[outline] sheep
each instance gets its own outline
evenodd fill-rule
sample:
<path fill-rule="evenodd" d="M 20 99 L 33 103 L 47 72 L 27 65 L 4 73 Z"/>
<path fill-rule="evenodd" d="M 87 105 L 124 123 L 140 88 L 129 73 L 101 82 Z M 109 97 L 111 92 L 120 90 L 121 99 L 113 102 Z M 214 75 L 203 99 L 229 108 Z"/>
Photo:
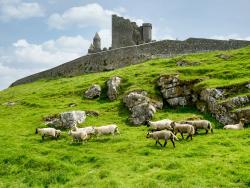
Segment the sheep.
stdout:
<path fill-rule="evenodd" d="M 102 126 L 98 127 L 94 127 L 95 131 L 95 135 L 105 135 L 112 134 L 114 136 L 115 133 L 120 134 L 118 129 L 117 125 L 113 124 L 111 125 Z"/>
<path fill-rule="evenodd" d="M 193 126 L 189 124 L 182 124 L 174 122 L 173 127 L 174 130 L 173 131 L 175 135 L 179 132 L 181 134 L 182 138 L 183 139 L 184 139 L 183 134 L 184 133 L 188 133 L 188 135 L 186 139 L 188 139 L 190 137 L 192 141 L 192 135 L 194 135 L 195 131 Z"/>
<path fill-rule="evenodd" d="M 162 119 L 164 120 L 154 121 L 156 122 L 148 121 L 147 122 L 147 127 L 150 127 L 149 130 L 154 131 L 158 131 L 166 129 L 169 130 L 173 130 L 172 126 L 174 122 L 172 120 L 166 119 Z"/>
<path fill-rule="evenodd" d="M 211 133 L 213 133 L 213 129 L 211 124 L 212 123 L 206 120 L 193 120 L 191 121 L 183 121 L 180 123 L 185 124 L 189 124 L 193 126 L 195 130 L 195 133 L 197 133 L 197 130 L 200 129 L 205 129 L 206 131 L 206 135 L 210 129 Z"/>
<path fill-rule="evenodd" d="M 72 131 L 84 131 L 88 134 L 90 135 L 95 133 L 95 130 L 93 126 L 86 127 L 80 128 L 79 129 L 76 125 L 72 127 Z"/>
<path fill-rule="evenodd" d="M 237 130 L 244 129 L 244 127 L 245 119 L 243 118 L 241 119 L 240 120 L 239 124 L 229 125 L 224 126 L 224 129 L 228 129 Z"/>
<path fill-rule="evenodd" d="M 74 131 L 70 130 L 68 133 L 70 136 L 71 134 L 73 141 L 72 139 L 73 142 L 76 141 L 78 142 L 88 140 L 89 138 L 89 136 L 86 131 Z"/>
<path fill-rule="evenodd" d="M 35 134 L 36 132 L 36 134 L 40 133 L 42 136 L 42 140 L 44 140 L 45 136 L 49 136 L 56 139 L 60 136 L 61 132 L 60 130 L 56 130 L 55 128 L 36 128 Z"/>
<path fill-rule="evenodd" d="M 155 140 L 156 140 L 155 146 L 156 145 L 157 145 L 158 142 L 159 144 L 162 148 L 162 145 L 159 140 L 162 139 L 166 140 L 165 141 L 164 143 L 164 147 L 166 146 L 168 139 L 170 139 L 172 143 L 174 148 L 175 148 L 175 144 L 174 140 L 178 140 L 178 138 L 170 131 L 166 130 L 162 130 L 160 131 L 152 132 L 148 132 L 146 138 L 151 138 Z"/>

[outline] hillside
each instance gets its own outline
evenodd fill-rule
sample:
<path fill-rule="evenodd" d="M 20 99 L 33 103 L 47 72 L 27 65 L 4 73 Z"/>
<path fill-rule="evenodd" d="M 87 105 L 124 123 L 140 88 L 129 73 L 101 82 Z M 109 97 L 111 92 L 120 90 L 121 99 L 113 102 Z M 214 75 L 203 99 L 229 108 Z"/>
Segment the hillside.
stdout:
<path fill-rule="evenodd" d="M 229 51 L 219 51 L 199 54 L 179 56 L 174 58 L 150 60 L 144 63 L 108 72 L 96 73 L 69 78 L 61 78 L 50 80 L 42 80 L 32 83 L 9 88 L 0 92 L 0 187 L 59 187 L 63 186 L 70 187 L 176 187 L 250 187 L 250 128 L 238 131 L 226 131 L 222 129 L 222 125 L 208 113 L 201 113 L 193 106 L 173 108 L 167 107 L 156 112 L 153 119 L 155 120 L 167 118 L 177 121 L 196 116 L 210 120 L 215 128 L 214 134 L 200 134 L 194 137 L 193 141 L 182 140 L 176 143 L 176 149 L 169 142 L 165 149 L 155 145 L 153 140 L 146 139 L 147 126 L 132 126 L 126 121 L 130 113 L 124 105 L 122 101 L 123 96 L 130 91 L 137 90 L 145 90 L 152 99 L 160 99 L 161 95 L 156 86 L 156 81 L 161 75 L 178 74 L 182 80 L 202 79 L 193 88 L 198 91 L 207 88 L 237 88 L 226 94 L 228 98 L 218 101 L 222 103 L 235 96 L 250 96 L 250 89 L 242 86 L 250 82 L 250 47 Z M 94 110 L 100 113 L 99 117 L 87 117 L 86 121 L 81 126 L 93 125 L 98 126 L 106 124 L 116 123 L 120 129 L 121 135 L 95 138 L 84 144 L 72 144 L 66 130 L 58 141 L 47 139 L 43 143 L 40 136 L 34 134 L 36 127 L 44 127 L 43 118 L 49 115 L 72 110 Z M 116 101 L 111 102 L 106 98 L 105 82 L 114 75 L 120 76 L 123 80 L 119 97 Z M 83 97 L 84 91 L 94 83 L 101 85 L 104 89 L 99 99 L 89 100 Z M 177 66 L 175 62 L 183 61 L 195 63 L 195 66 Z M 250 108 L 250 102 L 233 110 Z M 219 54 L 223 54 L 230 58 L 220 58 Z M 76 107 L 69 107 L 69 103 L 76 103 Z M 6 105 L 6 102 L 13 102 L 15 105 Z"/>

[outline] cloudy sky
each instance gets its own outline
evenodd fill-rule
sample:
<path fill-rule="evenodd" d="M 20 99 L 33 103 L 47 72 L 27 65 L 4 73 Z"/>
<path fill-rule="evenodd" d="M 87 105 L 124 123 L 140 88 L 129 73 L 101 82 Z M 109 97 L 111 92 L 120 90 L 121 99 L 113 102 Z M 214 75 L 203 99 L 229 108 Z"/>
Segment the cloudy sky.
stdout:
<path fill-rule="evenodd" d="M 98 31 L 102 39 L 102 46 L 110 47 L 111 41 L 111 14 L 117 14 L 129 18 L 135 21 L 139 24 L 143 22 L 151 22 L 153 25 L 153 38 L 157 40 L 164 39 L 185 39 L 189 37 L 201 37 L 221 39 L 243 39 L 250 40 L 250 0 L 144 0 L 96 0 L 98 1 L 86 0 L 0 0 L 0 90 L 6 88 L 15 80 L 23 77 L 58 65 L 86 54 L 87 50 L 96 31 Z"/>

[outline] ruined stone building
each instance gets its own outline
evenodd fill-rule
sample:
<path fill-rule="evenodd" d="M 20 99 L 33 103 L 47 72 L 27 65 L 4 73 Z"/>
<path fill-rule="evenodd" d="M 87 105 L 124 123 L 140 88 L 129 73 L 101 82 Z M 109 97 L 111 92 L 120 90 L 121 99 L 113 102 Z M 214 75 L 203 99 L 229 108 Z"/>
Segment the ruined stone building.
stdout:
<path fill-rule="evenodd" d="M 125 19 L 116 15 L 112 15 L 112 49 L 123 47 L 136 45 L 151 42 L 152 38 L 152 24 L 150 23 L 144 23 L 139 28 L 135 22 L 131 22 L 129 19 Z M 88 49 L 88 53 L 93 53 L 100 52 L 101 50 L 101 40 L 98 34 L 97 32 L 93 40 L 93 42 Z M 107 50 L 106 48 L 103 50 Z"/>
<path fill-rule="evenodd" d="M 152 39 L 152 24 L 148 23 L 143 23 L 143 25 L 139 27 L 137 25 L 135 22 L 131 22 L 129 19 L 125 19 L 116 15 L 112 15 L 112 49 L 117 48 L 136 45 L 150 42 Z"/>
<path fill-rule="evenodd" d="M 88 53 L 94 53 L 102 51 L 101 50 L 101 39 L 98 33 L 96 33 L 93 39 L 93 44 L 92 42 L 88 50 Z"/>

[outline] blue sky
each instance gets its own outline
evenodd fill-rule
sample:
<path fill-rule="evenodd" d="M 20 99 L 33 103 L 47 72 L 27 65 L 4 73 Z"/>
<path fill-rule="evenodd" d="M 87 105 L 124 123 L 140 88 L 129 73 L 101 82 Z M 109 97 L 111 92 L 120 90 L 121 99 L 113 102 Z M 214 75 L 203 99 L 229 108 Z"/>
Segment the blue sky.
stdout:
<path fill-rule="evenodd" d="M 102 1 L 82 0 L 0 0 L 0 89 L 4 89 L 17 79 L 58 65 L 86 54 L 87 50 L 96 31 L 98 31 L 102 39 L 102 46 L 110 47 L 111 39 L 111 14 L 117 14 L 123 16 L 137 22 L 139 25 L 143 22 L 151 22 L 153 26 L 153 39 L 159 40 L 164 39 L 185 39 L 191 37 L 200 37 L 222 39 L 237 39 L 250 40 L 250 0 L 144 0 L 102 0 Z"/>

